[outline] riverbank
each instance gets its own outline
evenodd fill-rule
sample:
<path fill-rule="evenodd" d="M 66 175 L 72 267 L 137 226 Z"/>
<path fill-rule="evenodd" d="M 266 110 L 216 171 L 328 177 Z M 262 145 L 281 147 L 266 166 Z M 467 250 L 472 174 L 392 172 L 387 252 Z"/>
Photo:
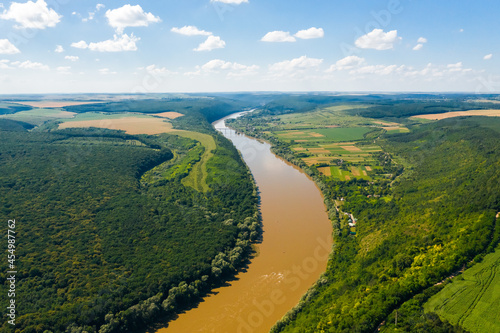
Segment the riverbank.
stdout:
<path fill-rule="evenodd" d="M 166 328 L 157 332 L 266 332 L 291 309 L 299 303 L 301 298 L 318 279 L 325 270 L 332 244 L 331 235 L 331 224 L 328 219 L 320 192 L 314 183 L 302 172 L 271 153 L 271 145 L 240 135 L 223 125 L 224 119 L 214 124 L 236 147 L 254 175 L 261 197 L 261 212 L 263 227 L 263 238 L 262 243 L 255 245 L 256 255 L 251 261 L 246 271 L 239 274 L 224 287 L 216 289 L 195 308 L 182 314 Z"/>

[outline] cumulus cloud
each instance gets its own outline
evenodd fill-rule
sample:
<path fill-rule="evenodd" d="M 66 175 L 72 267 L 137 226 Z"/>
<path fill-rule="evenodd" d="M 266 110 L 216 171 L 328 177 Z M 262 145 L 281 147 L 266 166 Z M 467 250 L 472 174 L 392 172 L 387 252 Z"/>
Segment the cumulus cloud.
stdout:
<path fill-rule="evenodd" d="M 160 17 L 155 16 L 151 13 L 146 13 L 140 5 L 131 6 L 129 3 L 119 8 L 111 10 L 107 10 L 105 14 L 111 27 L 115 28 L 117 32 L 121 34 L 126 27 L 142 27 L 147 26 L 151 23 L 156 23 L 161 21 Z"/>
<path fill-rule="evenodd" d="M 221 40 L 222 39 L 218 36 L 209 35 L 207 39 L 196 48 L 195 47 L 194 51 L 210 51 L 214 49 L 223 48 L 225 47 L 225 41 Z"/>
<path fill-rule="evenodd" d="M 15 54 L 20 53 L 20 50 L 7 39 L 0 39 L 0 54 Z"/>
<path fill-rule="evenodd" d="M 139 67 L 138 70 L 144 70 L 150 74 L 156 77 L 157 76 L 164 76 L 169 75 L 176 74 L 176 73 L 169 70 L 165 67 L 159 67 L 154 64 L 144 67 Z"/>
<path fill-rule="evenodd" d="M 483 59 L 486 60 L 490 60 L 493 56 L 493 54 L 488 54 L 484 56 Z"/>
<path fill-rule="evenodd" d="M 173 27 L 171 30 L 172 32 L 188 36 L 208 36 L 212 35 L 212 32 L 208 32 L 203 30 L 199 30 L 196 26 L 184 26 L 181 28 Z"/>
<path fill-rule="evenodd" d="M 291 36 L 289 32 L 281 31 L 271 31 L 273 32 L 268 32 L 266 35 L 261 38 L 261 41 L 268 42 L 294 42 L 297 40 L 292 36 Z"/>
<path fill-rule="evenodd" d="M 78 59 L 79 61 L 79 57 L 77 56 L 65 56 L 65 59 L 69 60 L 73 62 L 77 61 Z"/>
<path fill-rule="evenodd" d="M 312 27 L 306 30 L 301 30 L 297 32 L 294 36 L 301 39 L 309 39 L 320 38 L 324 37 L 324 31 L 322 28 L 318 28 Z"/>
<path fill-rule="evenodd" d="M 423 48 L 423 44 L 417 44 L 414 48 L 413 46 L 413 50 L 416 51 L 417 51 Z"/>
<path fill-rule="evenodd" d="M 218 2 L 228 4 L 234 4 L 238 5 L 242 3 L 248 3 L 248 0 L 211 0 L 211 2 Z"/>
<path fill-rule="evenodd" d="M 335 71 L 346 70 L 352 69 L 361 65 L 365 63 L 365 59 L 354 55 L 352 55 L 339 60 L 327 70 L 327 72 L 331 72 Z"/>
<path fill-rule="evenodd" d="M 34 29 L 44 29 L 48 27 L 55 27 L 60 21 L 61 16 L 54 10 L 48 8 L 47 3 L 43 0 L 37 0 L 36 2 L 30 1 L 23 3 L 12 2 L 8 10 L 5 10 L 0 16 L 1 19 L 10 20 L 14 20 L 19 24 L 14 26 L 17 29 L 29 28 Z"/>
<path fill-rule="evenodd" d="M 101 9 L 105 7 L 105 5 L 103 4 L 97 4 L 96 6 L 96 10 L 87 14 L 90 15 L 86 18 L 83 18 L 82 21 L 85 22 L 89 21 L 94 19 L 96 13 Z"/>
<path fill-rule="evenodd" d="M 71 46 L 72 47 L 82 49 L 84 49 L 88 48 L 88 44 L 86 42 L 82 40 L 82 41 L 72 43 Z"/>
<path fill-rule="evenodd" d="M 260 66 L 254 65 L 249 66 L 233 62 L 229 62 L 218 59 L 213 59 L 202 66 L 201 69 L 206 72 L 213 72 L 228 71 L 228 76 L 242 76 L 255 74 L 259 67 Z"/>
<path fill-rule="evenodd" d="M 385 50 L 392 49 L 397 41 L 401 40 L 402 38 L 397 36 L 397 30 L 393 30 L 386 33 L 381 29 L 375 29 L 367 34 L 360 37 L 355 41 L 355 45 L 360 48 L 366 49 Z"/>
<path fill-rule="evenodd" d="M 76 42 L 71 44 L 72 47 L 83 49 L 88 49 L 92 51 L 105 52 L 137 51 L 136 42 L 141 39 L 131 34 L 129 37 L 126 33 L 122 35 L 114 35 L 113 40 L 107 40 L 99 42 L 94 42 L 88 43 L 84 41 Z"/>
<path fill-rule="evenodd" d="M 390 65 L 372 65 L 368 66 L 365 66 L 355 69 L 352 70 L 348 73 L 353 74 L 367 74 L 388 75 L 393 73 L 397 70 L 402 71 L 404 68 L 404 66 Z"/>
<path fill-rule="evenodd" d="M 64 52 L 64 48 L 60 45 L 57 45 L 54 51 L 54 52 L 59 53 L 60 53 Z"/>
<path fill-rule="evenodd" d="M 33 62 L 28 60 L 23 62 L 15 61 L 17 62 L 12 62 L 12 65 L 19 67 L 17 68 L 28 69 L 47 70 L 49 70 L 49 66 L 43 64 L 38 62 Z"/>
<path fill-rule="evenodd" d="M 303 70 L 312 68 L 317 67 L 323 62 L 323 59 L 311 58 L 306 56 L 302 56 L 291 60 L 286 60 L 281 62 L 275 63 L 269 66 L 270 71 L 277 72 L 288 72 L 296 70 Z"/>
<path fill-rule="evenodd" d="M 418 44 L 414 47 L 413 46 L 413 50 L 417 51 L 423 48 L 423 44 L 427 43 L 427 39 L 423 37 L 420 37 L 417 41 Z"/>

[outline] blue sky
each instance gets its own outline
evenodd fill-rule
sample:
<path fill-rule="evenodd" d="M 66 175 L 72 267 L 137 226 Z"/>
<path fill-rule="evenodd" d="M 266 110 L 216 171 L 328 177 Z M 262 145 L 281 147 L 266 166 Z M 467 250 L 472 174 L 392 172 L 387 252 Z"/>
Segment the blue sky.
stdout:
<path fill-rule="evenodd" d="M 500 3 L 495 0 L 470 1 L 466 0 L 327 0 L 206 0 L 158 1 L 23 0 L 0 3 L 0 94 L 103 92 L 115 93 L 158 92 L 267 91 L 460 91 L 484 93 L 500 92 Z"/>

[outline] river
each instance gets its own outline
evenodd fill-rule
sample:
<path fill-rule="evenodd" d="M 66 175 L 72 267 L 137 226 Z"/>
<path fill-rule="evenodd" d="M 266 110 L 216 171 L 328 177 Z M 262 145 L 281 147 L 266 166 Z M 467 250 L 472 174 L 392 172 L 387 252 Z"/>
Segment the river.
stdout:
<path fill-rule="evenodd" d="M 304 293 L 309 289 L 325 270 L 332 244 L 331 229 L 321 194 L 315 183 L 296 167 L 282 160 L 271 153 L 269 144 L 238 134 L 224 125 L 225 119 L 237 117 L 243 113 L 238 113 L 217 121 L 213 125 L 231 141 L 241 153 L 255 178 L 261 197 L 261 212 L 263 220 L 263 241 L 255 246 L 256 254 L 245 272 L 239 273 L 234 281 L 229 282 L 227 286 L 216 289 L 195 308 L 181 314 L 165 328 L 159 329 L 157 333 L 186 333 L 205 332 L 228 333 L 254 333 L 267 332 L 283 315 L 297 304 Z"/>

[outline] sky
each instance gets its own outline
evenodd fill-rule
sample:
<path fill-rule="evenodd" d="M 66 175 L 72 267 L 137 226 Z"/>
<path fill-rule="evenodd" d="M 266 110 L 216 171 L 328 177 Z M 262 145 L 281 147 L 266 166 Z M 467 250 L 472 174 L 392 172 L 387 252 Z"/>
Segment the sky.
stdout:
<path fill-rule="evenodd" d="M 453 92 L 500 93 L 500 3 L 496 0 L 266 0 L 180 0 L 145 1 L 113 0 L 22 0 L 18 2 L 0 2 L 0 94 L 51 93 L 133 93 L 188 92 L 278 91 L 389 92 Z"/>

